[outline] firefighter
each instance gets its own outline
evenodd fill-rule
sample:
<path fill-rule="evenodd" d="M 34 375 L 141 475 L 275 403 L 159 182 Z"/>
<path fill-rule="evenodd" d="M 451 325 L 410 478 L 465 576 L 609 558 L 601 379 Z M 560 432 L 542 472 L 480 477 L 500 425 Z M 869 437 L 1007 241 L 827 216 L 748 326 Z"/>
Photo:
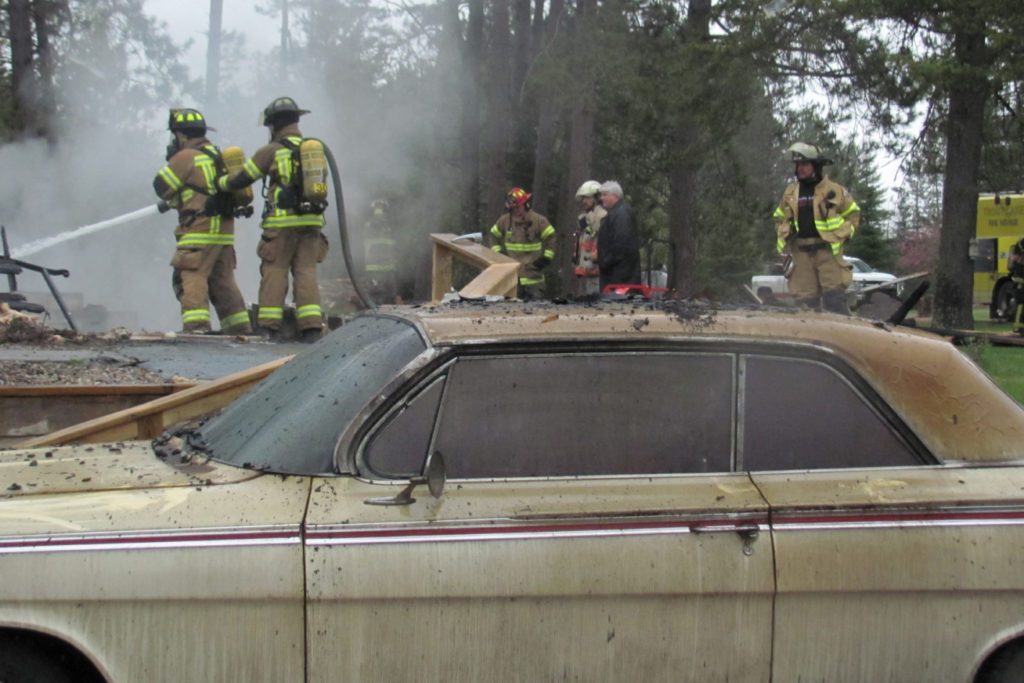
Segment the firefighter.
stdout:
<path fill-rule="evenodd" d="M 574 236 L 574 255 L 573 262 L 575 278 L 574 285 L 574 295 L 579 296 L 591 296 L 599 294 L 599 274 L 597 241 L 601 223 L 607 212 L 600 203 L 600 182 L 593 180 L 588 180 L 582 184 L 575 195 L 583 210 L 578 216 L 578 227 Z"/>
<path fill-rule="evenodd" d="M 284 304 L 289 285 L 289 271 L 293 277 L 293 297 L 296 308 L 296 320 L 302 342 L 314 342 L 323 334 L 323 318 L 316 269 L 327 253 L 328 243 L 322 232 L 326 202 L 319 203 L 307 201 L 303 196 L 301 170 L 298 149 L 304 140 L 298 126 L 299 117 L 310 112 L 299 108 L 291 97 L 278 97 L 263 110 L 262 122 L 269 130 L 270 142 L 255 153 L 238 173 L 220 179 L 219 185 L 225 190 L 239 190 L 263 178 L 265 203 L 261 225 L 263 230 L 257 252 L 261 260 L 261 275 L 257 322 L 260 334 L 274 340 L 279 339 L 284 315 Z"/>
<path fill-rule="evenodd" d="M 501 215 L 485 236 L 485 245 L 499 253 L 504 253 L 520 263 L 518 284 L 519 298 L 524 300 L 541 299 L 545 297 L 545 277 L 543 270 L 554 258 L 555 230 L 547 218 L 531 210 L 532 195 L 515 186 L 507 193 L 505 201 L 506 213 Z"/>
<path fill-rule="evenodd" d="M 206 138 L 208 127 L 202 114 L 197 109 L 170 109 L 169 124 L 171 141 L 167 149 L 167 164 L 158 173 L 153 182 L 155 192 L 161 199 L 161 211 L 174 207 L 178 213 L 178 224 L 175 231 L 177 247 L 170 264 L 174 270 L 172 283 L 181 308 L 183 332 L 208 333 L 211 329 L 210 302 L 215 306 L 222 331 L 229 334 L 250 334 L 252 330 L 248 312 L 233 273 L 236 263 L 234 244 L 234 212 L 229 195 L 219 192 L 215 184 L 223 165 L 220 150 Z"/>
<path fill-rule="evenodd" d="M 1024 321 L 1022 317 L 1024 313 L 1024 238 L 1013 245 L 1009 261 L 1009 271 L 1014 287 L 1015 306 L 1014 325 L 1013 329 L 1016 334 L 1024 336 Z"/>
<path fill-rule="evenodd" d="M 377 198 L 371 202 L 371 215 L 364 228 L 365 271 L 371 297 L 376 301 L 391 303 L 400 303 L 396 291 L 395 272 L 396 266 L 395 252 L 396 244 L 387 214 L 389 206 L 386 200 Z"/>
<path fill-rule="evenodd" d="M 842 258 L 844 243 L 852 237 L 860 221 L 860 208 L 847 189 L 823 175 L 822 166 L 832 163 L 817 146 L 797 142 L 787 150 L 795 164 L 796 181 L 787 187 L 774 213 L 777 235 L 777 249 L 780 254 L 789 254 L 793 264 L 788 287 L 798 304 L 849 315 L 845 291 L 852 281 L 852 269 Z"/>

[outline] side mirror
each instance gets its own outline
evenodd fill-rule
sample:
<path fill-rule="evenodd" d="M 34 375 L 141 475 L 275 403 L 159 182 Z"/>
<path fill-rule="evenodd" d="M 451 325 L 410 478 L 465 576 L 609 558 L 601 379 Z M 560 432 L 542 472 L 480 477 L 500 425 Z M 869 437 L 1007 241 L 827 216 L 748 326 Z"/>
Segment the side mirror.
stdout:
<path fill-rule="evenodd" d="M 416 486 L 426 483 L 430 494 L 435 498 L 440 498 L 446 482 L 446 469 L 443 457 L 438 450 L 428 456 L 424 468 L 424 474 L 410 478 L 408 483 L 397 495 L 390 497 L 378 497 L 365 500 L 364 504 L 389 506 L 396 505 L 408 505 L 413 503 L 417 500 L 411 496 Z"/>

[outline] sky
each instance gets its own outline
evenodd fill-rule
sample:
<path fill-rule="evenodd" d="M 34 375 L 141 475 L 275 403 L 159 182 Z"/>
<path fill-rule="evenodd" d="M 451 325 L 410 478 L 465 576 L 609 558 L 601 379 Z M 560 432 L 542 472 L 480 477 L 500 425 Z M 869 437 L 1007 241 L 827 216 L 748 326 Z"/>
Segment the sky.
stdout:
<path fill-rule="evenodd" d="M 145 0 L 145 11 L 158 20 L 166 23 L 167 32 L 176 42 L 181 43 L 191 39 L 193 43 L 185 60 L 194 77 L 205 77 L 207 41 L 207 31 L 209 19 L 209 3 L 204 0 Z M 227 31 L 236 31 L 244 35 L 249 48 L 259 52 L 269 51 L 279 43 L 280 38 L 278 21 L 258 13 L 253 8 L 255 0 L 223 0 L 222 30 Z"/>

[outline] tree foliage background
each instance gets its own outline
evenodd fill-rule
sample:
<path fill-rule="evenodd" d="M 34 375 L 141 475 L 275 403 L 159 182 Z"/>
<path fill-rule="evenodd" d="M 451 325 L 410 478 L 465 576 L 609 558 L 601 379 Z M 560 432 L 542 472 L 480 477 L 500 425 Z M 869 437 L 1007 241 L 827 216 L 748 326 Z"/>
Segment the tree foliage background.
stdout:
<path fill-rule="evenodd" d="M 668 267 L 671 284 L 683 294 L 744 301 L 743 284 L 775 258 L 771 213 L 793 170 L 783 151 L 796 140 L 818 143 L 836 161 L 829 174 L 851 188 L 863 210 L 863 225 L 848 250 L 882 269 L 934 271 L 938 324 L 971 327 L 971 263 L 967 255 L 978 192 L 1018 189 L 1024 155 L 1021 124 L 1024 17 L 1014 0 L 544 0 L 437 0 L 378 3 L 370 0 L 260 0 L 256 9 L 280 22 L 282 40 L 270 49 L 252 50 L 238 35 L 220 34 L 221 75 L 211 92 L 182 66 L 182 51 L 136 0 L 7 0 L 0 45 L 0 138 L 10 144 L 42 139 L 54 155 L 89 123 L 118 131 L 117 140 L 153 137 L 152 123 L 174 104 L 207 107 L 209 119 L 252 118 L 271 97 L 289 93 L 318 115 L 308 119 L 340 158 L 351 225 L 358 226 L 372 197 L 387 198 L 402 238 L 406 295 L 425 295 L 429 273 L 427 233 L 486 231 L 498 214 L 507 188 L 518 185 L 534 193 L 534 208 L 550 218 L 561 236 L 550 293 L 563 294 L 570 274 L 570 236 L 575 223 L 574 190 L 586 179 L 618 179 L 639 218 L 645 265 Z M 883 181 L 881 161 L 900 163 L 899 186 Z M 251 128 L 220 128 L 221 135 L 255 144 Z"/>

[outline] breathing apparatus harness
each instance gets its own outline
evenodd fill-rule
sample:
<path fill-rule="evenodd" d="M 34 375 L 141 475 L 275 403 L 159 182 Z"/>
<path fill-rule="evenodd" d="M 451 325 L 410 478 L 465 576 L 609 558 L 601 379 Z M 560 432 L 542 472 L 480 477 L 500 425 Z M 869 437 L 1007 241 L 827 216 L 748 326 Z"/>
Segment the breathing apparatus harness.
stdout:
<path fill-rule="evenodd" d="M 272 140 L 290 151 L 291 166 L 289 176 L 285 179 L 279 171 L 281 186 L 276 193 L 276 197 L 272 197 L 265 177 L 264 176 L 261 194 L 265 200 L 263 218 L 276 209 L 293 210 L 301 214 L 323 214 L 328 207 L 326 178 L 328 165 L 325 152 L 326 148 L 322 142 L 314 138 L 279 137 Z"/>

